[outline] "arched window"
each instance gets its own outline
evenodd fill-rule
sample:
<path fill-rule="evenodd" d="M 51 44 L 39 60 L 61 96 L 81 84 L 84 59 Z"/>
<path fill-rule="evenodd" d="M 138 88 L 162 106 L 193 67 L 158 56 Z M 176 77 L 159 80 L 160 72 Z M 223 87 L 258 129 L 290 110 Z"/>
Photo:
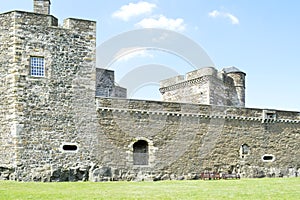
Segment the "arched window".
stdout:
<path fill-rule="evenodd" d="M 143 140 L 140 140 L 133 144 L 133 164 L 136 165 L 148 165 L 149 155 L 148 146 L 148 142 Z"/>

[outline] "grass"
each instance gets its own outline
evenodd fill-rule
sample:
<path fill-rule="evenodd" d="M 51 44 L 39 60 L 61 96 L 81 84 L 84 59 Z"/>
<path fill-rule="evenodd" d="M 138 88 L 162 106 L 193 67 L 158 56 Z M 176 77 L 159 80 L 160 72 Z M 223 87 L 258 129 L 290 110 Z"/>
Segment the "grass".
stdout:
<path fill-rule="evenodd" d="M 39 183 L 5 182 L 0 182 L 0 200 L 8 200 L 39 199 L 54 200 L 91 199 L 139 199 L 143 200 L 154 199 L 206 199 L 265 199 L 279 199 L 281 200 L 300 199 L 300 178 L 282 179 L 249 179 L 233 180 L 197 181 L 174 181 L 152 182 L 116 182 L 94 183 L 88 182 L 66 183 Z"/>

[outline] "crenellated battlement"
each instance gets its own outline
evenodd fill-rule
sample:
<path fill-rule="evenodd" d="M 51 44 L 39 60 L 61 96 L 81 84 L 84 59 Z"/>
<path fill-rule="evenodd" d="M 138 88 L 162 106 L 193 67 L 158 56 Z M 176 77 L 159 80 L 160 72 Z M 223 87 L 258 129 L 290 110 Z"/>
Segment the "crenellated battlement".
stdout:
<path fill-rule="evenodd" d="M 165 88 L 171 86 L 181 84 L 185 82 L 192 81 L 190 80 L 198 79 L 205 76 L 212 76 L 217 78 L 218 74 L 218 72 L 215 68 L 211 67 L 207 67 L 199 69 L 186 73 L 186 75 L 181 75 L 169 78 L 161 81 L 160 84 L 161 88 Z"/>

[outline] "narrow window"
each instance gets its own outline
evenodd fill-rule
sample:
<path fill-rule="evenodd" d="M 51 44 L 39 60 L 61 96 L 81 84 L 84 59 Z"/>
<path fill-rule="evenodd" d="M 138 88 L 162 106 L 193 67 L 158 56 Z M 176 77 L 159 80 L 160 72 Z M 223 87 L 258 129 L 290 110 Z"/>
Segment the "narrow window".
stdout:
<path fill-rule="evenodd" d="M 148 165 L 149 156 L 148 149 L 148 143 L 146 141 L 142 140 L 138 141 L 139 142 L 134 143 L 133 148 L 133 164 L 136 165 Z"/>
<path fill-rule="evenodd" d="M 247 144 L 243 144 L 241 148 L 242 152 L 242 154 L 249 154 L 250 152 L 250 148 Z"/>
<path fill-rule="evenodd" d="M 247 144 L 243 144 L 240 148 L 240 154 L 241 158 L 243 158 L 248 155 L 250 154 L 250 148 Z"/>
<path fill-rule="evenodd" d="M 30 75 L 32 76 L 39 77 L 43 77 L 45 76 L 45 72 L 44 59 L 43 57 L 31 57 L 30 60 Z"/>

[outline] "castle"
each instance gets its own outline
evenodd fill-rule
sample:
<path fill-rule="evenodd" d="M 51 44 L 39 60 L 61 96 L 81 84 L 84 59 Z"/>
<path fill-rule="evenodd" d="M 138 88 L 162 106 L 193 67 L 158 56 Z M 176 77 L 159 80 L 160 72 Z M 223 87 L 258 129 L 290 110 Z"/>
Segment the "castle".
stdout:
<path fill-rule="evenodd" d="M 37 181 L 76 181 L 143 180 L 196 179 L 202 171 L 213 171 L 223 173 L 238 173 L 243 177 L 294 177 L 300 172 L 299 140 L 300 128 L 300 112 L 250 108 L 245 108 L 245 73 L 234 67 L 226 68 L 220 71 L 210 67 L 199 69 L 184 76 L 178 76 L 162 81 L 160 90 L 164 101 L 135 100 L 126 98 L 126 89 L 115 85 L 113 71 L 102 69 L 96 69 L 96 22 L 82 19 L 65 19 L 63 25 L 59 26 L 57 18 L 50 15 L 50 0 L 34 0 L 34 12 L 13 11 L 0 14 L 0 73 L 1 77 L 0 94 L 0 180 Z"/>

